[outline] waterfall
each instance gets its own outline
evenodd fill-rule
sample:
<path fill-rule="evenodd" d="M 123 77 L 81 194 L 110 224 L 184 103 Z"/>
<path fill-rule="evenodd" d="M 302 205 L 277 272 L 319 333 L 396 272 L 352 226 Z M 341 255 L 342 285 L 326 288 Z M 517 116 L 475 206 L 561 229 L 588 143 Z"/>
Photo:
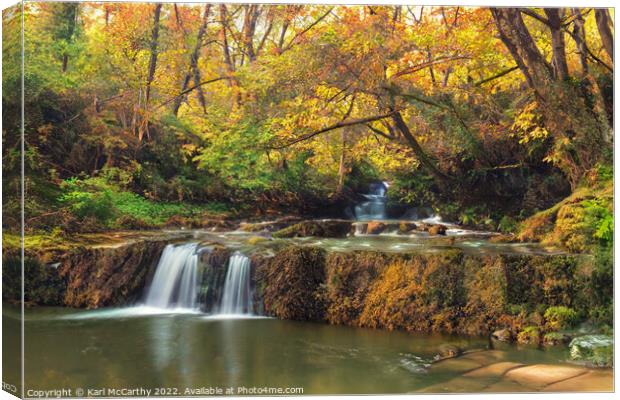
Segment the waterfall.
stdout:
<path fill-rule="evenodd" d="M 235 315 L 252 313 L 252 301 L 250 287 L 250 266 L 251 262 L 248 257 L 240 253 L 236 253 L 230 257 L 224 285 L 223 295 L 221 301 L 219 311 L 220 314 L 226 314 Z"/>
<path fill-rule="evenodd" d="M 355 215 L 357 220 L 382 220 L 386 219 L 387 188 L 388 186 L 387 182 L 375 182 L 370 185 L 368 194 L 362 194 L 368 200 L 355 206 Z"/>
<path fill-rule="evenodd" d="M 150 287 L 147 293 L 145 304 L 150 307 L 159 308 L 180 308 L 195 309 L 197 306 L 197 293 L 198 279 L 197 266 L 198 262 L 197 245 L 195 242 L 176 246 L 171 244 L 166 246 L 162 254 Z"/>

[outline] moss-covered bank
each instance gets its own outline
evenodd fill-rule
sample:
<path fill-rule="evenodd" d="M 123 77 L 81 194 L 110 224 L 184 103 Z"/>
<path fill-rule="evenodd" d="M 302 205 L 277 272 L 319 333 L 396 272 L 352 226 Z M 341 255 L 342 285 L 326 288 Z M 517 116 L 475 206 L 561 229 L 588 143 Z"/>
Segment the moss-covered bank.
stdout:
<path fill-rule="evenodd" d="M 490 255 L 480 256 L 465 254 L 457 249 L 431 254 L 426 253 L 388 254 L 371 251 L 341 252 L 328 253 L 321 249 L 304 247 L 289 247 L 259 265 L 257 288 L 261 289 L 266 313 L 279 318 L 302 320 L 319 320 L 334 324 L 410 331 L 484 334 L 507 327 L 515 336 L 529 326 L 537 326 L 543 333 L 560 329 L 545 312 L 551 307 L 563 306 L 575 311 L 580 320 L 591 318 L 590 311 L 597 306 L 592 295 L 592 256 Z"/>
<path fill-rule="evenodd" d="M 59 305 L 71 307 L 96 308 L 106 306 L 128 304 L 141 296 L 148 277 L 152 274 L 167 240 L 161 239 L 133 241 L 110 247 L 77 246 L 67 250 L 42 252 L 27 249 L 25 253 L 25 302 L 29 305 Z M 21 278 L 19 252 L 9 251 L 3 254 L 3 299 L 13 303 L 20 300 Z"/>

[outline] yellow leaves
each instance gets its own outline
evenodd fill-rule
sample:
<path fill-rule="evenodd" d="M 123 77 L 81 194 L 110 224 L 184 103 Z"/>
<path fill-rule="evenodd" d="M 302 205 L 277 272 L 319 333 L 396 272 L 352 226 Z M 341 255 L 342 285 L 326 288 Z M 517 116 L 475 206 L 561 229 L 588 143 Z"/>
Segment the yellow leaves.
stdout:
<path fill-rule="evenodd" d="M 534 141 L 542 141 L 548 137 L 549 133 L 542 125 L 541 120 L 541 116 L 537 113 L 538 103 L 534 101 L 525 106 L 519 115 L 515 119 L 510 129 L 514 132 L 515 136 L 519 137 L 519 144 L 525 144 Z"/>

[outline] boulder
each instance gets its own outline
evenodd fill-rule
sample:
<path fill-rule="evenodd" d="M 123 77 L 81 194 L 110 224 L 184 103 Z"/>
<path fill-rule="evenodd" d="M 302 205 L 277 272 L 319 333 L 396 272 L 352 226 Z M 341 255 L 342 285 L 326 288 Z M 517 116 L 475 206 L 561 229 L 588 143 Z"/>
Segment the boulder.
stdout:
<path fill-rule="evenodd" d="M 498 330 L 497 330 L 492 333 L 492 337 L 497 340 L 505 342 L 509 342 L 512 341 L 512 334 L 510 330 L 506 328 Z"/>
<path fill-rule="evenodd" d="M 372 235 L 383 233 L 388 227 L 389 226 L 385 223 L 377 221 L 370 221 L 372 222 L 368 222 L 366 232 L 368 234 L 374 234 Z"/>
<path fill-rule="evenodd" d="M 613 364 L 613 337 L 608 335 L 586 335 L 575 338 L 569 343 L 570 352 L 570 356 L 572 360 L 585 363 L 587 365 L 601 367 L 611 367 Z"/>
<path fill-rule="evenodd" d="M 436 224 L 438 225 L 432 225 L 428 228 L 428 232 L 429 234 L 434 236 L 437 235 L 446 235 L 446 228 L 444 225 L 440 225 Z"/>
<path fill-rule="evenodd" d="M 543 344 L 546 346 L 550 346 L 563 345 L 567 344 L 571 341 L 571 337 L 567 334 L 556 332 L 549 332 L 544 335 L 543 340 Z"/>
<path fill-rule="evenodd" d="M 306 237 L 314 236 L 315 237 L 327 237 L 338 238 L 345 237 L 351 232 L 352 222 L 347 220 L 310 220 L 308 221 L 303 221 L 283 229 L 276 231 L 271 235 L 275 238 L 283 238 Z"/>
<path fill-rule="evenodd" d="M 398 231 L 401 235 L 402 234 L 408 233 L 416 229 L 417 227 L 415 223 L 404 221 L 399 222 Z"/>
<path fill-rule="evenodd" d="M 455 345 L 449 344 L 442 344 L 439 348 L 439 353 L 437 358 L 442 359 L 451 358 L 459 356 L 463 353 L 463 350 L 459 347 Z"/>

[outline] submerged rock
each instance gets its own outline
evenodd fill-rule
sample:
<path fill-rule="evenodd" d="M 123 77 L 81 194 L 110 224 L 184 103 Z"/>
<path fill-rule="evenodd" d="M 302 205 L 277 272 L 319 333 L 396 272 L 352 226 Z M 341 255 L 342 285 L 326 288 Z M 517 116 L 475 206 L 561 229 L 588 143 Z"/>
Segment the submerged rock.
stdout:
<path fill-rule="evenodd" d="M 587 365 L 602 367 L 609 367 L 613 366 L 613 337 L 608 335 L 586 335 L 575 338 L 569 343 L 570 351 L 570 355 L 572 360 L 585 363 Z"/>
<path fill-rule="evenodd" d="M 272 236 L 275 238 L 283 238 L 306 237 L 323 237 L 338 238 L 345 237 L 351 232 L 352 222 L 347 220 L 311 220 L 309 221 L 303 221 L 283 229 L 274 232 Z"/>
<path fill-rule="evenodd" d="M 455 345 L 449 344 L 444 344 L 440 345 L 439 350 L 438 359 L 443 359 L 456 357 L 460 356 L 463 352 L 463 350 L 459 347 Z"/>
<path fill-rule="evenodd" d="M 506 328 L 498 330 L 497 330 L 492 333 L 492 337 L 497 340 L 505 342 L 509 342 L 512 341 L 512 334 L 510 330 Z"/>

